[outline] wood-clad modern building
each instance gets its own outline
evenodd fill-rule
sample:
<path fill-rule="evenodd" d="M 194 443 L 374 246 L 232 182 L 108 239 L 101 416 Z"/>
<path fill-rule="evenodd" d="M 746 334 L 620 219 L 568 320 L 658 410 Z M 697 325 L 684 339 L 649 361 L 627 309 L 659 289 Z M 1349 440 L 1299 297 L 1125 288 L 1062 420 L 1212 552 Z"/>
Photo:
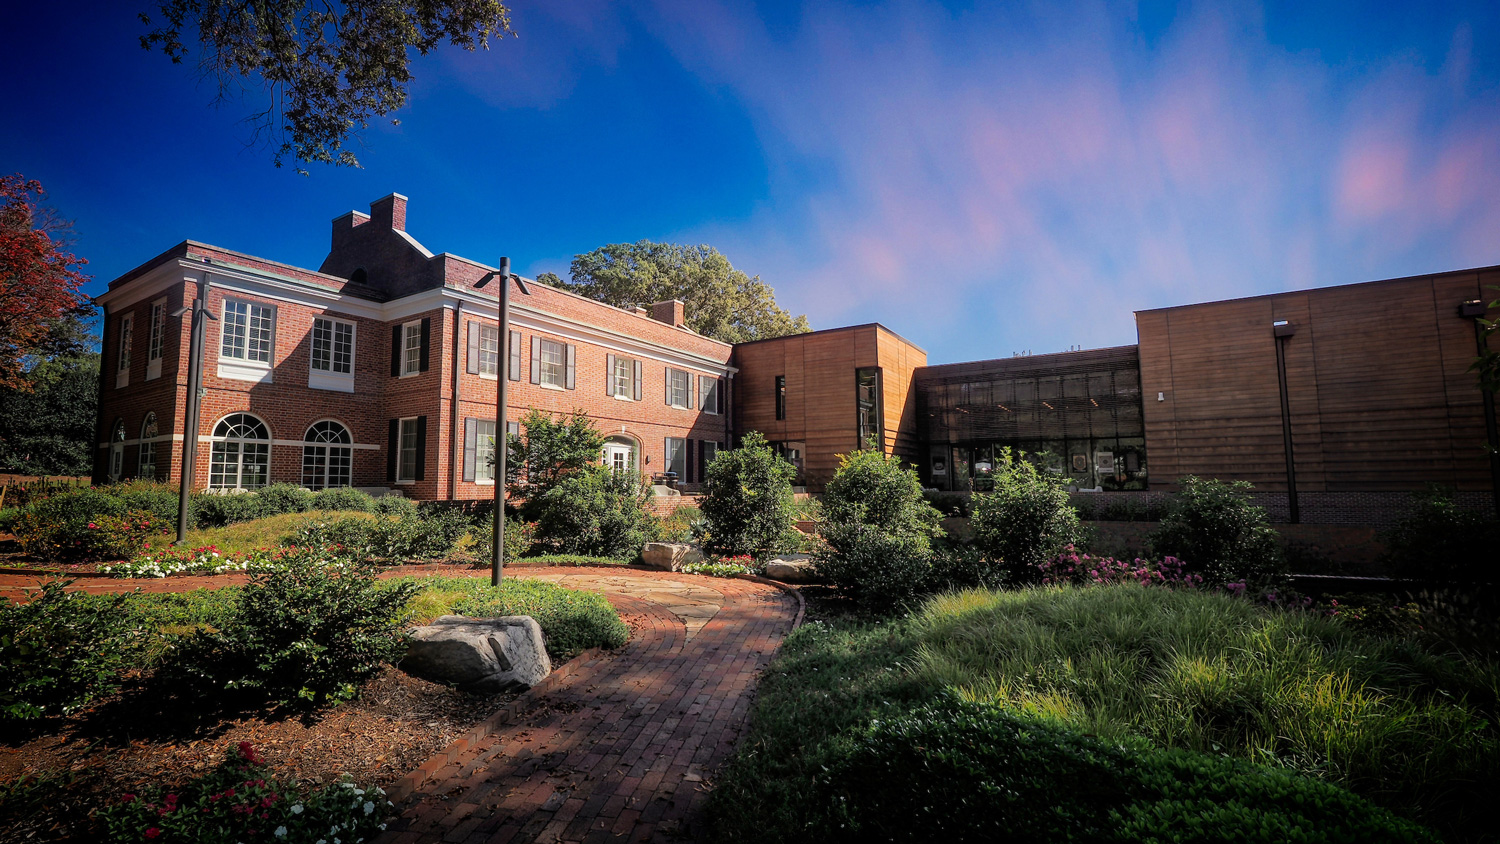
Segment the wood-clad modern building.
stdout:
<path fill-rule="evenodd" d="M 1500 268 L 1491 267 L 1137 312 L 1145 434 L 1152 461 L 1152 489 L 1171 489 L 1183 474 L 1247 481 L 1275 496 L 1273 509 L 1289 520 L 1346 521 L 1354 513 L 1399 507 L 1409 492 L 1434 482 L 1454 488 L 1476 506 L 1495 495 L 1495 469 L 1483 446 L 1487 439 L 1485 398 L 1470 367 L 1477 354 L 1475 318 L 1500 284 Z"/>
<path fill-rule="evenodd" d="M 926 364 L 926 352 L 880 324 L 868 324 L 737 344 L 731 364 L 744 373 L 734 380 L 734 425 L 737 432 L 759 431 L 799 469 L 799 483 L 816 492 L 831 478 L 838 465 L 838 456 L 854 450 L 871 437 L 887 451 L 915 463 L 919 452 L 913 374 Z"/>

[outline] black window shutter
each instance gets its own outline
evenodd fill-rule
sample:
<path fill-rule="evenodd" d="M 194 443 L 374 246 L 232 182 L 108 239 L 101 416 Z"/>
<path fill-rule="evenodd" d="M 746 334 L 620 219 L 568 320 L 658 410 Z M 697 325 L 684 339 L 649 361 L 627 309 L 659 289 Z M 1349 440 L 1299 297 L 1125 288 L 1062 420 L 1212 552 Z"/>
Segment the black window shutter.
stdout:
<path fill-rule="evenodd" d="M 399 457 L 399 419 L 390 419 L 389 424 L 387 464 L 387 483 L 394 483 L 396 479 L 397 462 Z"/>
<path fill-rule="evenodd" d="M 403 326 L 399 325 L 394 325 L 392 330 L 391 373 L 392 377 L 399 377 L 401 374 L 401 350 Z"/>
<path fill-rule="evenodd" d="M 468 325 L 466 371 L 470 374 L 478 374 L 480 370 L 479 359 L 480 338 L 481 324 L 476 320 L 469 320 Z"/>
<path fill-rule="evenodd" d="M 530 383 L 535 384 L 540 384 L 540 337 L 533 335 L 531 345 Z"/>
<path fill-rule="evenodd" d="M 685 458 L 684 476 L 681 480 L 688 482 L 693 482 L 695 461 L 693 451 L 694 441 L 686 438 L 683 442 L 685 454 Z"/>
<path fill-rule="evenodd" d="M 419 371 L 424 372 L 429 371 L 430 331 L 430 318 L 423 318 L 420 323 L 420 364 Z"/>
<path fill-rule="evenodd" d="M 416 448 L 417 458 L 415 472 L 415 481 L 425 481 L 426 443 L 426 416 L 417 416 Z"/>
<path fill-rule="evenodd" d="M 717 378 L 717 387 L 715 392 L 716 400 L 716 405 L 715 412 L 721 415 L 724 411 L 724 395 L 726 388 L 726 379 L 722 378 Z"/>
<path fill-rule="evenodd" d="M 576 383 L 576 346 L 573 344 L 567 344 L 565 348 L 565 385 L 566 389 L 571 390 L 575 389 Z"/>
<path fill-rule="evenodd" d="M 476 478 L 477 452 L 477 418 L 465 418 L 464 423 L 464 436 L 462 476 L 462 480 L 466 482 L 473 482 Z"/>
<path fill-rule="evenodd" d="M 633 400 L 640 401 L 642 397 L 643 365 L 640 360 L 634 360 L 633 385 Z"/>
<path fill-rule="evenodd" d="M 509 336 L 509 380 L 519 381 L 521 377 L 522 345 L 522 336 L 520 332 L 510 331 Z"/>
<path fill-rule="evenodd" d="M 606 362 L 606 396 L 614 396 L 614 386 L 613 379 L 616 357 L 612 354 L 608 354 Z"/>

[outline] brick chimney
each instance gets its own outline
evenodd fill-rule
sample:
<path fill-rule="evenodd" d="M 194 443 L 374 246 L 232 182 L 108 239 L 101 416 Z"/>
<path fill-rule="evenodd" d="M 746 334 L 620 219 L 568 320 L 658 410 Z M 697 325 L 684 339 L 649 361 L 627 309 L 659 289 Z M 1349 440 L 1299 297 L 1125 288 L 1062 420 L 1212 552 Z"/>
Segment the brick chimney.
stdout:
<path fill-rule="evenodd" d="M 350 211 L 333 219 L 332 224 L 332 244 L 336 247 L 346 241 L 348 233 L 352 231 L 357 227 L 369 221 L 369 215 L 356 211 Z"/>
<path fill-rule="evenodd" d="M 394 193 L 370 203 L 370 219 L 380 228 L 405 231 L 406 217 L 407 197 L 398 193 Z"/>
<path fill-rule="evenodd" d="M 685 304 L 681 301 L 676 299 L 655 303 L 651 307 L 651 318 L 675 327 L 685 326 Z"/>
<path fill-rule="evenodd" d="M 632 312 L 643 317 L 650 317 L 650 313 L 647 308 L 640 305 L 633 306 Z"/>

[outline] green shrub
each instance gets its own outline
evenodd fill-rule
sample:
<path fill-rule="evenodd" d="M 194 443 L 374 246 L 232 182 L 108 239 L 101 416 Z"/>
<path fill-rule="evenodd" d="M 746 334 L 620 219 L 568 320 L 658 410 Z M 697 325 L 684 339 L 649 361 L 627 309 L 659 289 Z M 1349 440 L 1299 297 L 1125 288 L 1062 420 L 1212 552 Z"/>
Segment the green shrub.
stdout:
<path fill-rule="evenodd" d="M 470 577 L 423 577 L 394 579 L 390 584 L 416 584 L 420 590 L 408 614 L 410 620 L 421 623 L 446 614 L 457 614 L 475 618 L 514 615 L 527 615 L 535 618 L 543 631 L 546 649 L 554 662 L 566 661 L 584 650 L 597 647 L 612 648 L 623 646 L 628 638 L 628 629 L 604 596 L 593 592 L 570 589 L 543 581 L 506 578 L 497 589 L 485 579 Z"/>
<path fill-rule="evenodd" d="M 971 524 L 976 544 L 991 562 L 1001 567 L 1005 577 L 1014 583 L 1032 583 L 1040 579 L 1040 566 L 1070 545 L 1080 544 L 1083 529 L 1061 480 L 1046 473 L 1028 460 L 1015 458 L 1006 450 L 993 472 L 994 492 L 973 494 L 971 501 L 973 512 Z"/>
<path fill-rule="evenodd" d="M 1158 527 L 1147 540 L 1152 555 L 1158 557 L 1174 556 L 1184 563 L 1186 573 L 1200 575 L 1210 585 L 1245 583 L 1254 591 L 1278 585 L 1285 575 L 1285 562 L 1279 546 L 1277 532 L 1268 525 L 1265 510 L 1251 503 L 1248 496 L 1253 485 L 1243 481 L 1230 482 L 1186 476 L 1180 480 L 1180 490 L 1170 503 Z"/>
<path fill-rule="evenodd" d="M 537 545 L 559 553 L 632 559 L 655 534 L 654 518 L 646 507 L 649 492 L 635 473 L 617 473 L 603 466 L 593 465 L 564 477 L 529 507 L 537 518 Z"/>
<path fill-rule="evenodd" d="M 287 483 L 275 483 L 262 488 L 255 494 L 260 504 L 260 515 L 265 516 L 303 512 L 313 508 L 314 493 L 298 485 Z"/>
<path fill-rule="evenodd" d="M 686 564 L 682 568 L 683 573 L 703 575 L 712 577 L 729 578 L 745 575 L 752 575 L 756 573 L 753 566 L 726 560 L 724 561 L 705 561 Z"/>
<path fill-rule="evenodd" d="M 932 575 L 932 551 L 924 536 L 890 534 L 868 524 L 825 524 L 821 530 L 828 546 L 814 553 L 814 564 L 818 575 L 838 587 L 842 595 L 852 599 L 866 612 L 889 613 L 897 611 L 928 588 Z"/>
<path fill-rule="evenodd" d="M 98 814 L 108 842 L 153 841 L 165 844 L 229 844 L 233 842 L 266 842 L 270 844 L 313 844 L 337 840 L 362 841 L 375 838 L 393 807 L 381 789 L 344 782 L 310 790 L 293 780 L 278 780 L 249 742 L 241 742 L 218 767 L 175 790 L 156 784 L 138 794 L 127 794 Z"/>
<path fill-rule="evenodd" d="M 554 420 L 550 414 L 532 410 L 520 420 L 521 436 L 508 436 L 506 488 L 512 497 L 526 501 L 528 506 L 527 518 L 535 518 L 528 508 L 565 479 L 598 464 L 605 439 L 584 411 L 575 409 L 570 416 Z"/>
<path fill-rule="evenodd" d="M 460 510 L 440 504 L 434 504 L 408 510 L 393 518 L 384 517 L 372 519 L 358 516 L 346 516 L 325 521 L 311 521 L 282 539 L 283 543 L 301 547 L 330 546 L 343 549 L 350 554 L 398 562 L 430 559 L 443 556 L 473 527 L 468 517 Z"/>
<path fill-rule="evenodd" d="M 72 581 L 50 580 L 24 604 L 0 603 L 0 699 L 0 720 L 24 720 L 72 713 L 118 687 L 119 673 L 130 666 L 143 634 L 142 626 L 125 611 L 131 596 L 124 594 L 94 598 L 65 590 Z"/>
<path fill-rule="evenodd" d="M 374 510 L 375 499 L 366 493 L 350 487 L 329 487 L 314 493 L 310 509 L 329 511 L 343 511 L 370 512 Z"/>
<path fill-rule="evenodd" d="M 848 750 L 819 785 L 826 812 L 814 815 L 806 839 L 839 841 L 1050 842 L 1070 840 L 1118 842 L 1234 840 L 1246 842 L 1329 841 L 1437 842 L 1435 836 L 1331 784 L 1285 771 L 1198 753 L 1156 750 L 1141 743 L 1126 748 L 1064 726 L 1011 714 L 998 707 L 951 698 L 893 718 L 878 720 L 854 735 Z"/>
<path fill-rule="evenodd" d="M 871 448 L 840 456 L 840 465 L 826 487 L 820 503 L 823 525 L 865 525 L 895 537 L 908 538 L 921 547 L 929 547 L 931 538 L 942 534 L 938 524 L 941 514 L 924 499 L 921 484 L 915 472 L 903 465 L 900 459 Z M 829 543 L 837 548 L 837 541 L 828 537 Z"/>
<path fill-rule="evenodd" d="M 945 517 L 969 517 L 971 513 L 969 496 L 956 492 L 947 492 L 929 489 L 924 489 L 922 497 Z"/>
<path fill-rule="evenodd" d="M 239 595 L 237 610 L 230 623 L 218 631 L 200 630 L 176 644 L 169 673 L 207 690 L 250 690 L 284 705 L 319 705 L 353 698 L 358 684 L 386 663 L 401 658 L 405 642 L 399 628 L 406 606 L 419 587 L 408 582 L 382 588 L 372 563 L 355 557 L 338 556 L 323 547 L 283 552 L 269 569 L 255 571 Z"/>
<path fill-rule="evenodd" d="M 281 545 L 301 548 L 316 547 L 330 547 L 358 555 L 368 554 L 378 542 L 376 538 L 381 526 L 381 520 L 346 516 L 323 521 L 310 521 L 303 524 L 294 532 L 282 537 Z"/>
<path fill-rule="evenodd" d="M 793 523 L 795 518 L 791 481 L 795 475 L 795 468 L 775 453 L 760 433 L 751 431 L 737 448 L 719 453 L 706 468 L 702 494 L 699 504 L 703 517 L 698 538 L 708 551 L 723 555 L 748 555 L 764 561 L 775 553 L 796 547 L 798 541 Z"/>
<path fill-rule="evenodd" d="M 93 550 L 90 522 L 102 516 L 122 516 L 128 508 L 123 501 L 99 489 L 79 487 L 36 500 L 27 505 L 13 521 L 13 530 L 21 547 L 29 554 L 51 559 L 74 559 L 88 556 Z"/>
<path fill-rule="evenodd" d="M 254 493 L 232 493 L 202 492 L 192 494 L 191 503 L 195 525 L 200 528 L 222 527 L 240 522 L 251 521 L 269 514 L 265 512 L 262 500 Z"/>
<path fill-rule="evenodd" d="M 697 507 L 689 506 L 679 506 L 670 514 L 659 521 L 656 536 L 656 541 L 686 543 L 694 540 L 694 526 L 703 519 L 701 512 Z"/>
<path fill-rule="evenodd" d="M 128 510 L 119 516 L 98 515 L 88 526 L 90 530 L 86 544 L 88 556 L 93 559 L 106 560 L 129 560 L 153 543 L 164 546 L 164 537 L 169 533 L 166 522 L 149 511 L 141 510 Z"/>
<path fill-rule="evenodd" d="M 399 495 L 386 495 L 374 499 L 373 506 L 373 511 L 378 514 L 385 515 L 400 515 L 406 513 L 414 513 L 417 509 L 417 502 Z"/>
<path fill-rule="evenodd" d="M 134 481 L 107 488 L 110 493 L 124 502 L 129 509 L 148 511 L 164 523 L 175 527 L 177 522 L 180 491 L 176 485 L 158 482 Z M 189 527 L 193 526 L 191 509 L 189 515 Z"/>
<path fill-rule="evenodd" d="M 537 524 L 533 522 L 525 522 L 515 518 L 507 517 L 505 527 L 503 559 L 507 562 L 522 558 L 535 544 L 537 535 Z M 470 532 L 473 542 L 470 548 L 470 553 L 477 562 L 493 561 L 493 514 L 489 518 L 483 519 L 473 525 Z"/>
<path fill-rule="evenodd" d="M 1500 548 L 1500 522 L 1491 515 L 1459 506 L 1454 500 L 1452 489 L 1430 487 L 1412 495 L 1413 510 L 1379 538 L 1387 547 L 1382 559 L 1395 576 L 1430 583 L 1489 583 L 1497 578 L 1495 559 Z"/>
<path fill-rule="evenodd" d="M 626 561 L 613 558 L 563 554 L 543 554 L 522 558 L 526 564 L 536 566 L 587 567 L 596 566 L 608 566 L 615 567 L 627 565 Z"/>

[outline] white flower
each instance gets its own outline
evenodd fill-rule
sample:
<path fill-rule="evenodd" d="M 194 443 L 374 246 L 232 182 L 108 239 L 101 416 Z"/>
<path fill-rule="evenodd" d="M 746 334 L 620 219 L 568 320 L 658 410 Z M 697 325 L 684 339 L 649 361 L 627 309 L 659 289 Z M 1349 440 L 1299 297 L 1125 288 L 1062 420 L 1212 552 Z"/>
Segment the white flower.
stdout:
<path fill-rule="evenodd" d="M 372 813 L 375 807 L 375 803 L 366 801 L 363 806 L 364 814 L 368 816 Z"/>
<path fill-rule="evenodd" d="M 274 831 L 274 835 L 279 838 L 284 838 L 287 834 L 287 829 L 284 825 L 282 826 L 278 826 L 276 830 Z"/>
<path fill-rule="evenodd" d="M 304 810 L 304 806 L 301 804 L 296 804 L 290 807 L 290 812 L 294 815 L 301 814 Z"/>

